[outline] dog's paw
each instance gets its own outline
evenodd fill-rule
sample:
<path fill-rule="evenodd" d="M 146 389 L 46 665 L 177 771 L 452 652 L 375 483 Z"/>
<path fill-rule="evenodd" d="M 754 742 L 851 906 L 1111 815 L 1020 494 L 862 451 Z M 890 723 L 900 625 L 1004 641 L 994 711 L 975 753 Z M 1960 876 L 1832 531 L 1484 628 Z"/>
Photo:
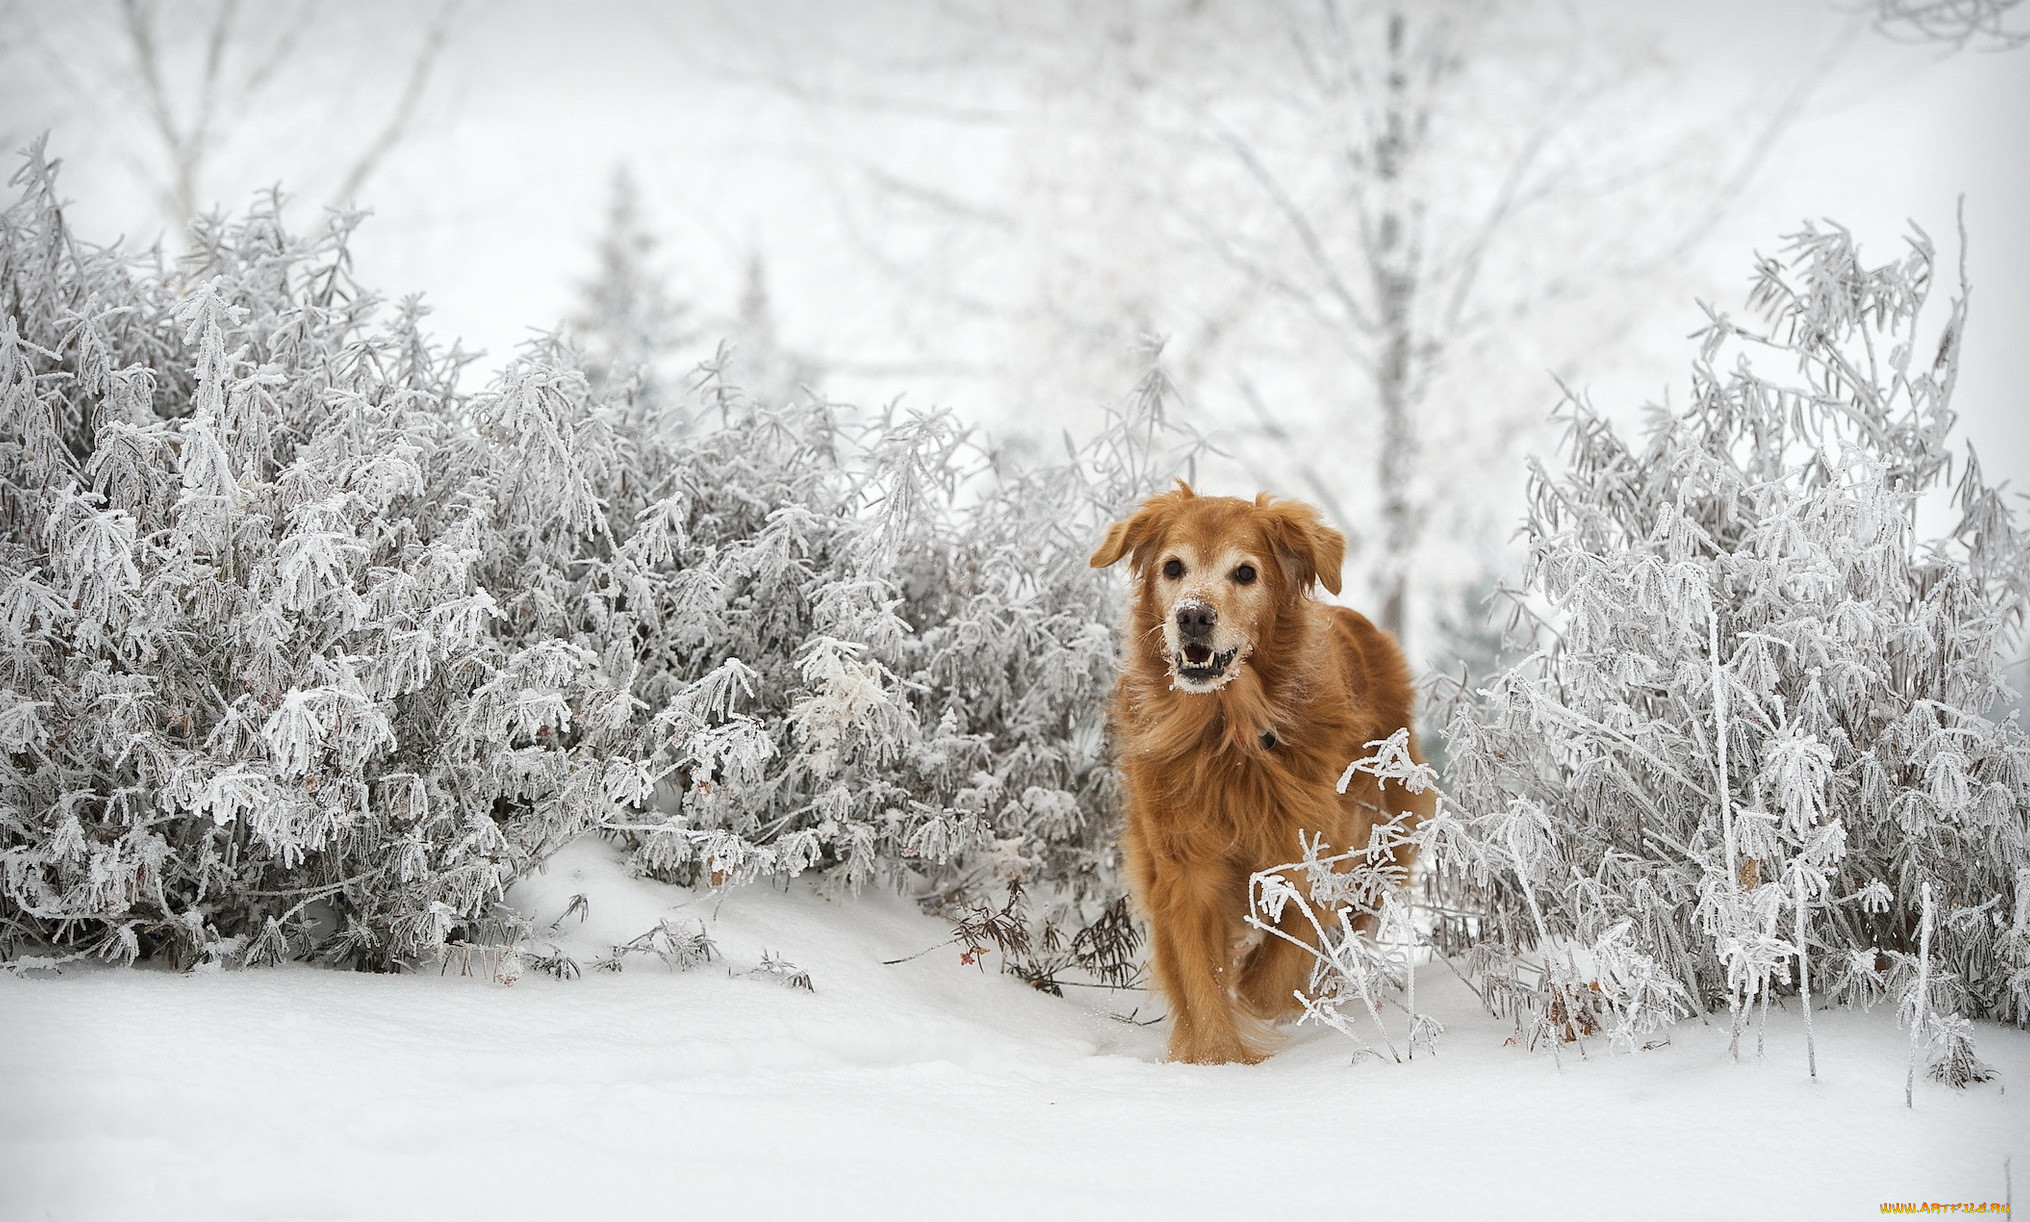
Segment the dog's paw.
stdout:
<path fill-rule="evenodd" d="M 1252 1047 L 1235 1034 L 1202 1036 L 1193 1038 L 1177 1032 L 1171 1040 L 1167 1059 L 1176 1062 L 1207 1065 L 1230 1064 L 1257 1064 L 1266 1059 L 1267 1054 Z"/>

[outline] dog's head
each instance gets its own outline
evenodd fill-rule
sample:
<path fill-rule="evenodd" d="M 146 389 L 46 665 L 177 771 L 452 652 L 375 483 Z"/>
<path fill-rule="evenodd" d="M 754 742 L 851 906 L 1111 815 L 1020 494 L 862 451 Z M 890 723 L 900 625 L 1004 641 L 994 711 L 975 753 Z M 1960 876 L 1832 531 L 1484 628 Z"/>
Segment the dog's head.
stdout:
<path fill-rule="evenodd" d="M 1346 541 L 1310 506 L 1260 495 L 1253 500 L 1199 496 L 1180 480 L 1178 490 L 1149 498 L 1126 520 L 1113 524 L 1089 563 L 1102 568 L 1128 558 L 1138 584 L 1137 623 L 1141 632 L 1160 639 L 1163 659 L 1178 690 L 1199 694 L 1217 690 L 1235 676 L 1256 647 L 1317 583 L 1338 594 Z"/>

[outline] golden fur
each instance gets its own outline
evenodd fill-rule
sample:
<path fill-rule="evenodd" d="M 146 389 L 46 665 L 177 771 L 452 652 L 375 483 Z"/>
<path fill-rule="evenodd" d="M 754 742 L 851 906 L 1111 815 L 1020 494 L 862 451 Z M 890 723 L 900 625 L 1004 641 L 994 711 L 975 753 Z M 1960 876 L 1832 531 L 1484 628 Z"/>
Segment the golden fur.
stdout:
<path fill-rule="evenodd" d="M 1178 490 L 1150 498 L 1129 518 L 1112 526 L 1090 561 L 1095 568 L 1129 559 L 1135 580 L 1127 652 L 1111 712 L 1129 801 L 1122 845 L 1130 889 L 1151 931 L 1155 981 L 1171 1005 L 1170 1059 L 1204 1064 L 1261 1060 L 1268 1024 L 1300 1009 L 1294 995 L 1308 984 L 1311 956 L 1277 936 L 1245 949 L 1249 875 L 1299 858 L 1299 833 L 1324 834 L 1334 853 L 1367 845 L 1377 809 L 1424 816 L 1429 799 L 1359 774 L 1342 797 L 1334 787 L 1347 765 L 1411 720 L 1414 689 L 1397 643 L 1360 614 L 1313 598 L 1314 582 L 1337 594 L 1346 543 L 1310 506 L 1288 501 L 1199 496 L 1180 481 Z M 1309 926 L 1291 910 L 1283 929 L 1309 941 Z M 1209 673 L 1231 651 L 1224 672 Z"/>

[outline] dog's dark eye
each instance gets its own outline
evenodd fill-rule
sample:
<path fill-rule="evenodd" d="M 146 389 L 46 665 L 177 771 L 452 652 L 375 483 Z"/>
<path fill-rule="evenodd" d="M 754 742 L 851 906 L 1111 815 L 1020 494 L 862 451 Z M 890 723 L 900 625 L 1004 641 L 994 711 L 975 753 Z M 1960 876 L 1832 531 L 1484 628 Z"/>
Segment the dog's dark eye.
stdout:
<path fill-rule="evenodd" d="M 1242 585 L 1251 584 L 1256 580 L 1257 573 L 1254 567 L 1243 563 L 1232 574 L 1233 580 Z"/>
<path fill-rule="evenodd" d="M 1185 570 L 1181 561 L 1173 558 L 1165 563 L 1162 570 L 1164 577 L 1174 580 L 1182 577 Z"/>

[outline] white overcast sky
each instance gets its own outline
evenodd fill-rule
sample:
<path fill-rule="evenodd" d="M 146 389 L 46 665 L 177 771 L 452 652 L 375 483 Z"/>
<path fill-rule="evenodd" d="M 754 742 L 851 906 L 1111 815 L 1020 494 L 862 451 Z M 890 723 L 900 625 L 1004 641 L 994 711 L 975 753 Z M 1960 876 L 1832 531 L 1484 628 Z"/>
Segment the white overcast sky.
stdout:
<path fill-rule="evenodd" d="M 487 350 L 494 365 L 534 328 L 551 327 L 571 306 L 575 281 L 587 272 L 614 165 L 627 163 L 641 182 L 681 293 L 710 304 L 731 302 L 748 249 L 765 251 L 786 339 L 830 357 L 878 360 L 879 332 L 864 305 L 868 270 L 843 244 L 821 163 L 826 130 L 853 138 L 850 117 L 820 130 L 797 105 L 730 72 L 752 47 L 729 47 L 729 19 L 795 59 L 810 55 L 800 22 L 909 23 L 910 5 L 754 6 L 502 3 L 470 7 L 418 126 L 365 192 L 374 213 L 358 248 L 362 278 L 391 295 L 421 291 L 434 304 L 435 331 Z M 1603 407 L 1631 407 L 1660 394 L 1689 358 L 1694 291 L 1735 307 L 1752 259 L 1802 218 L 1833 218 L 1861 234 L 1866 250 L 1887 258 L 1912 220 L 1951 249 L 1956 202 L 1964 195 L 1974 296 L 1958 405 L 1989 469 L 2030 489 L 2030 222 L 2030 47 L 2006 53 L 1900 46 L 1867 32 L 1816 92 L 1730 215 L 1699 251 L 1680 302 L 1661 302 L 1618 360 L 1585 378 Z M 1653 23 L 1688 92 L 1723 106 L 1775 95 L 1836 37 L 1852 11 L 1827 0 L 1706 3 L 1603 7 Z M 337 148 L 369 131 L 418 9 L 360 7 L 329 37 L 350 45 L 335 67 L 305 77 L 310 113 L 278 109 L 266 139 L 222 157 L 213 188 L 230 205 L 261 184 L 314 182 Z M 161 220 L 132 182 L 133 132 L 120 130 L 116 112 L 35 85 L 0 90 L 0 130 L 10 137 L 47 126 L 87 235 L 151 237 Z M 12 52 L 57 47 L 72 81 L 109 69 L 57 30 L 69 5 L 14 5 L 0 26 Z M 881 402 L 901 393 L 968 411 L 969 386 L 913 377 L 907 385 L 849 384 L 848 395 Z M 952 148 L 954 170 L 1001 155 L 991 148 Z M 1114 398 L 1124 387 L 1094 387 L 1093 402 Z"/>

